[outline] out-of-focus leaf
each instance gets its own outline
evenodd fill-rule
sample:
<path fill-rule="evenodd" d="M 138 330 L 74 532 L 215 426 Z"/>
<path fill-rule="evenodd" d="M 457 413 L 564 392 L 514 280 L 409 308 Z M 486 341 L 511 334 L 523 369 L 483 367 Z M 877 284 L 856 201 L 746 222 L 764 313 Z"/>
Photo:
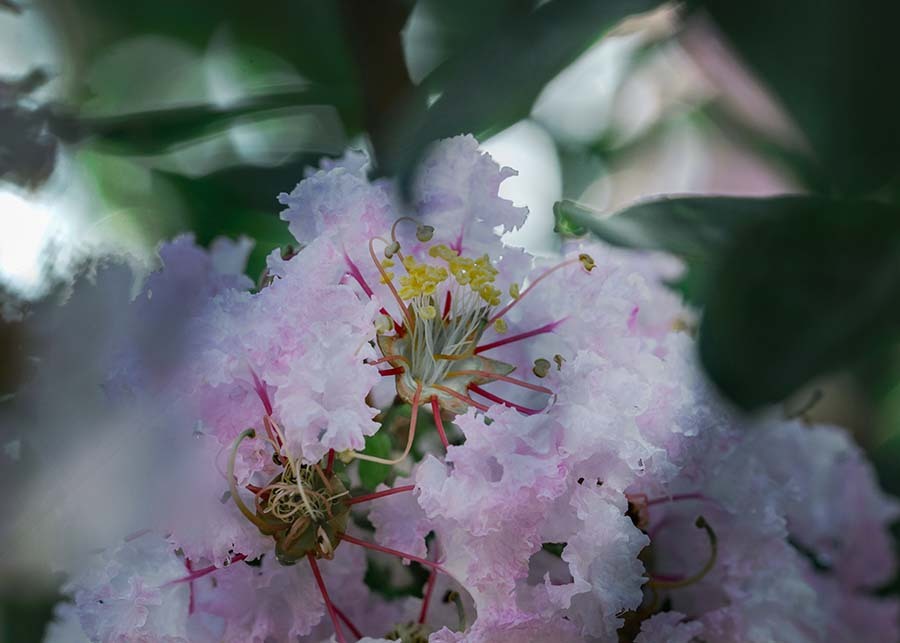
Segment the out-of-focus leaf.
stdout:
<path fill-rule="evenodd" d="M 360 459 L 358 471 L 362 485 L 368 489 L 373 490 L 380 484 L 386 480 L 391 471 L 390 466 Z M 374 435 L 366 438 L 366 446 L 362 453 L 382 458 L 389 458 L 391 449 L 391 440 L 385 431 L 380 431 Z"/>
<path fill-rule="evenodd" d="M 743 408 L 751 409 L 782 400 L 816 376 L 847 365 L 893 337 L 900 337 L 900 209 L 879 203 L 803 196 L 768 198 L 693 197 L 663 199 L 634 206 L 604 220 L 582 206 L 566 201 L 556 204 L 556 218 L 566 226 L 590 230 L 606 241 L 620 246 L 667 251 L 682 257 L 689 265 L 688 296 L 705 307 L 699 347 L 705 368 L 723 392 Z"/>
<path fill-rule="evenodd" d="M 333 89 L 307 88 L 300 91 L 283 92 L 250 98 L 228 107 L 220 107 L 212 105 L 191 105 L 109 117 L 82 118 L 61 116 L 51 122 L 55 133 L 65 141 L 79 141 L 89 139 L 102 148 L 119 153 L 142 154 L 151 154 L 163 152 L 177 144 L 212 135 L 223 130 L 243 117 L 286 107 L 329 104 L 340 105 L 349 101 L 348 95 Z"/>
<path fill-rule="evenodd" d="M 849 192 L 865 191 L 879 186 L 900 171 L 900 88 L 890 77 L 891 62 L 900 59 L 900 42 L 896 35 L 896 25 L 900 23 L 900 3 L 877 0 L 814 0 L 737 2 L 733 0 L 696 0 L 695 4 L 705 8 L 748 64 L 777 95 L 788 111 L 804 131 L 833 184 Z"/>
<path fill-rule="evenodd" d="M 872 202 L 797 197 L 772 206 L 770 200 L 755 200 L 760 214 L 736 233 L 734 240 L 724 245 L 709 277 L 709 287 L 699 343 L 703 365 L 722 391 L 746 410 L 780 401 L 816 376 L 852 364 L 890 340 L 900 338 L 900 208 Z"/>
<path fill-rule="evenodd" d="M 589 232 L 614 245 L 638 249 L 667 251 L 685 260 L 688 271 L 675 286 L 695 304 L 702 305 L 705 300 L 704 286 L 711 262 L 715 260 L 724 244 L 732 238 L 737 229 L 760 214 L 761 208 L 757 200 L 727 197 L 677 197 L 654 200 L 636 204 L 611 216 L 604 216 L 590 208 L 566 199 L 553 205 L 557 231 L 564 236 L 580 236 Z M 768 199 L 765 206 L 772 211 L 789 210 L 792 197 L 781 199 Z"/>
<path fill-rule="evenodd" d="M 470 133 L 483 137 L 497 132 L 527 116 L 536 98 L 545 84 L 569 64 L 607 30 L 625 17 L 652 9 L 659 4 L 658 0 L 551 0 L 529 14 L 506 24 L 471 47 L 448 60 L 433 72 L 441 79 L 440 86 L 426 81 L 421 91 L 429 94 L 440 90 L 440 97 L 424 112 L 414 109 L 400 120 L 400 128 L 389 138 L 390 144 L 380 153 L 379 162 L 383 172 L 402 176 L 406 187 L 411 172 L 426 146 L 441 138 L 462 133 Z M 416 96 L 413 105 L 423 102 L 421 96 Z"/>

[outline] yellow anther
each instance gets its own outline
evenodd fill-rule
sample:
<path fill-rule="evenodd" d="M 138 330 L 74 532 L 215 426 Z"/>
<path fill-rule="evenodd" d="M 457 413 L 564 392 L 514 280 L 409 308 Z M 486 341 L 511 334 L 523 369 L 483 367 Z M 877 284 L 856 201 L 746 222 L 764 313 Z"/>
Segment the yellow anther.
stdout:
<path fill-rule="evenodd" d="M 385 268 L 389 268 L 394 266 L 395 262 L 391 259 L 384 259 L 381 263 L 381 265 Z"/>
<path fill-rule="evenodd" d="M 539 358 L 534 361 L 534 365 L 532 370 L 535 375 L 540 378 L 546 377 L 551 367 L 551 365 L 549 361 L 543 358 Z"/>
<path fill-rule="evenodd" d="M 399 296 L 403 299 L 409 299 L 424 295 L 430 296 L 436 292 L 437 285 L 447 279 L 448 275 L 446 269 L 417 262 L 413 256 L 407 256 L 402 260 L 408 274 L 400 278 L 400 285 Z"/>
<path fill-rule="evenodd" d="M 592 257 L 588 254 L 582 253 L 578 257 L 582 264 L 585 269 L 589 272 L 593 269 L 596 265 Z"/>
<path fill-rule="evenodd" d="M 502 318 L 499 318 L 494 321 L 493 326 L 495 331 L 499 334 L 503 334 L 507 332 L 508 328 L 506 321 Z"/>
<path fill-rule="evenodd" d="M 438 244 L 429 248 L 429 254 L 431 257 L 440 258 L 448 262 L 457 257 L 459 254 L 444 244 Z"/>
<path fill-rule="evenodd" d="M 422 306 L 417 309 L 418 317 L 425 320 L 431 320 L 435 318 L 437 313 L 436 308 L 432 305 L 425 305 L 427 306 Z"/>
<path fill-rule="evenodd" d="M 388 283 L 389 281 L 393 281 L 394 276 L 395 276 L 393 271 L 385 271 L 385 273 L 381 276 L 380 283 Z"/>
<path fill-rule="evenodd" d="M 509 290 L 509 294 L 512 299 L 518 299 L 520 295 L 520 288 L 519 284 L 514 282 L 510 285 Z"/>
<path fill-rule="evenodd" d="M 557 366 L 557 370 L 561 370 L 562 366 L 562 365 L 566 360 L 560 354 L 556 354 L 553 359 Z"/>
<path fill-rule="evenodd" d="M 497 306 L 500 302 L 500 291 L 491 285 L 488 284 L 483 286 L 479 291 L 481 298 L 487 303 L 492 306 Z"/>

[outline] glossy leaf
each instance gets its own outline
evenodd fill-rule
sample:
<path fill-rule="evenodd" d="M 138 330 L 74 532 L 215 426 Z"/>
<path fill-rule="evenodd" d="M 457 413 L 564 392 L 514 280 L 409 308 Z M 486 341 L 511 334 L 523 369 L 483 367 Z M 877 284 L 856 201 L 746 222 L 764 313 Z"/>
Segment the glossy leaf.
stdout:
<path fill-rule="evenodd" d="M 699 340 L 700 353 L 705 368 L 723 392 L 742 407 L 751 409 L 782 400 L 816 376 L 845 367 L 889 342 L 900 340 L 900 208 L 877 203 L 797 197 L 770 210 L 767 200 L 758 200 L 759 217 L 736 233 L 734 240 L 724 245 L 710 275 L 708 295 Z"/>
<path fill-rule="evenodd" d="M 407 186 L 409 176 L 426 146 L 439 139 L 463 133 L 484 137 L 502 130 L 527 116 L 544 85 L 573 61 L 606 31 L 627 16 L 649 10 L 661 4 L 656 0 L 551 0 L 530 13 L 509 22 L 439 66 L 433 73 L 437 81 L 426 79 L 421 90 L 429 97 L 438 91 L 440 95 L 426 111 L 414 110 L 398 121 L 402 124 L 391 138 L 391 146 L 380 155 L 379 162 L 383 172 L 403 176 Z M 411 103 L 416 105 L 424 101 L 418 96 Z"/>

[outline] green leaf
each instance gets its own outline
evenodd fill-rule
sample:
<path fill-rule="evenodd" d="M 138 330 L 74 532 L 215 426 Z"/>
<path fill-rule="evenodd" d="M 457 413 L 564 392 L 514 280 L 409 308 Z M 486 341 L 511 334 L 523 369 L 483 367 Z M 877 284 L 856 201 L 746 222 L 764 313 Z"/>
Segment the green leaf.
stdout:
<path fill-rule="evenodd" d="M 789 113 L 805 133 L 818 159 L 826 170 L 833 185 L 849 193 L 863 193 L 880 185 L 900 171 L 900 94 L 896 83 L 886 82 L 885 68 L 900 57 L 900 41 L 896 36 L 896 26 L 900 21 L 900 3 L 871 0 L 852 2 L 810 0 L 738 2 L 734 0 L 696 0 L 711 16 L 750 67 L 775 93 Z"/>
<path fill-rule="evenodd" d="M 362 485 L 369 490 L 373 490 L 380 484 L 385 481 L 391 472 L 391 467 L 383 464 L 360 460 L 358 471 Z M 389 458 L 391 450 L 391 441 L 386 431 L 380 431 L 375 434 L 366 438 L 366 446 L 362 453 L 382 458 Z"/>
<path fill-rule="evenodd" d="M 191 105 L 112 116 L 96 117 L 78 117 L 58 116 L 50 122 L 54 133 L 67 142 L 89 140 L 102 149 L 124 154 L 154 154 L 164 152 L 177 144 L 210 136 L 225 130 L 239 119 L 253 115 L 263 115 L 274 110 L 324 104 L 345 105 L 349 100 L 349 96 L 334 89 L 312 87 L 301 90 L 289 91 L 248 98 L 228 108 L 205 104 Z"/>
<path fill-rule="evenodd" d="M 647 250 L 661 250 L 680 256 L 687 264 L 688 271 L 675 286 L 691 301 L 701 306 L 705 300 L 705 284 L 710 265 L 722 248 L 734 235 L 735 231 L 759 214 L 760 206 L 752 199 L 725 197 L 685 197 L 681 198 L 665 198 L 636 204 L 611 216 L 605 216 L 590 208 L 569 200 L 558 201 L 554 206 L 557 232 L 565 236 L 579 236 L 590 232 L 612 245 Z M 792 198 L 772 199 L 767 202 L 767 208 L 773 210 L 789 209 Z"/>
<path fill-rule="evenodd" d="M 787 199 L 747 201 L 758 209 L 758 217 L 736 232 L 734 239 L 723 246 L 709 276 L 709 290 L 699 338 L 700 352 L 704 367 L 723 392 L 743 408 L 752 409 L 782 400 L 815 377 L 850 365 L 889 342 L 900 339 L 900 209 L 880 203 L 799 197 Z"/>
<path fill-rule="evenodd" d="M 782 400 L 814 377 L 851 364 L 857 358 L 900 336 L 900 209 L 879 203 L 804 196 L 767 198 L 693 197 L 662 199 L 639 204 L 606 218 L 573 202 L 565 201 L 555 204 L 558 227 L 581 227 L 610 243 L 631 248 L 666 251 L 682 257 L 688 265 L 687 289 L 690 299 L 705 306 L 699 342 L 703 365 L 722 391 L 747 410 Z"/>
<path fill-rule="evenodd" d="M 527 116 L 542 88 L 610 28 L 627 16 L 649 10 L 661 4 L 656 0 L 550 0 L 529 14 L 510 21 L 440 66 L 433 73 L 439 82 L 427 79 L 419 91 L 428 96 L 439 90 L 440 96 L 426 111 L 414 110 L 397 120 L 402 124 L 390 139 L 391 145 L 380 155 L 379 163 L 384 173 L 400 175 L 407 189 L 411 172 L 426 147 L 438 139 L 463 133 L 484 137 L 502 130 Z M 411 101 L 411 105 L 426 104 L 419 94 Z"/>

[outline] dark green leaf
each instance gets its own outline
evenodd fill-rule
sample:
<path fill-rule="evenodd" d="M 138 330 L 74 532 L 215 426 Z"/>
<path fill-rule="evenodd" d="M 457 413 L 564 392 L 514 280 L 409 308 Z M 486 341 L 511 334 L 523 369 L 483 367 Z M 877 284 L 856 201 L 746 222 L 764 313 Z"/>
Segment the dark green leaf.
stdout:
<path fill-rule="evenodd" d="M 348 97 L 333 89 L 309 88 L 302 90 L 278 93 L 246 99 L 235 105 L 225 108 L 212 105 L 190 105 L 115 116 L 86 118 L 60 116 L 51 121 L 51 127 L 60 138 L 69 142 L 87 139 L 102 147 L 119 153 L 134 154 L 153 154 L 163 152 L 177 144 L 209 136 L 225 130 L 238 119 L 253 115 L 263 115 L 282 108 L 328 104 L 341 105 L 347 103 Z"/>
<path fill-rule="evenodd" d="M 701 359 L 712 378 L 727 395 L 746 409 L 780 401 L 814 377 L 845 365 L 893 337 L 900 337 L 900 210 L 883 204 L 801 196 L 769 198 L 691 197 L 662 199 L 639 204 L 608 218 L 568 200 L 556 204 L 557 227 L 583 228 L 616 245 L 640 249 L 663 250 L 680 256 L 689 264 L 688 293 L 692 300 L 706 305 L 700 336 Z"/>
<path fill-rule="evenodd" d="M 502 130 L 528 115 L 535 100 L 546 83 L 559 73 L 608 29 L 627 16 L 652 9 L 659 4 L 658 0 L 553 0 L 521 18 L 511 20 L 496 31 L 447 61 L 434 72 L 440 79 L 440 85 L 427 81 L 421 90 L 429 94 L 440 90 L 441 95 L 426 112 L 416 110 L 400 120 L 401 126 L 391 139 L 391 146 L 378 158 L 383 172 L 403 176 L 405 185 L 423 150 L 435 140 L 462 133 L 470 133 L 483 137 Z M 420 103 L 423 96 L 417 96 L 412 104 Z"/>
<path fill-rule="evenodd" d="M 358 471 L 362 485 L 368 489 L 373 490 L 380 484 L 386 480 L 391 471 L 391 467 L 383 464 L 360 460 Z M 389 458 L 391 450 L 391 441 L 386 431 L 380 431 L 374 435 L 366 438 L 366 446 L 362 453 L 382 458 Z"/>
<path fill-rule="evenodd" d="M 832 200 L 810 197 L 748 200 L 747 206 L 755 205 L 760 215 L 736 232 L 734 240 L 724 245 L 710 275 L 709 290 L 698 344 L 705 368 L 724 393 L 744 408 L 751 409 L 782 400 L 816 376 L 853 364 L 856 360 L 893 339 L 900 339 L 900 209 L 873 202 Z"/>
<path fill-rule="evenodd" d="M 900 57 L 900 41 L 896 36 L 896 26 L 900 21 L 900 3 L 869 0 L 850 2 L 843 0 L 759 0 L 755 2 L 737 2 L 733 0 L 697 0 L 710 14 L 747 63 L 775 93 L 807 136 L 818 158 L 827 171 L 833 185 L 845 190 L 859 192 L 875 188 L 900 171 L 900 93 L 897 84 L 887 80 L 886 69 Z"/>
<path fill-rule="evenodd" d="M 662 199 L 640 203 L 619 212 L 612 216 L 605 216 L 587 207 L 568 200 L 557 202 L 554 206 L 557 232 L 564 235 L 581 236 L 589 231 L 605 241 L 614 245 L 645 250 L 662 250 L 679 256 L 686 261 L 688 271 L 676 286 L 696 304 L 702 304 L 705 298 L 704 285 L 711 261 L 715 259 L 724 244 L 732 238 L 736 230 L 760 213 L 759 203 L 751 199 L 724 197 L 682 197 Z M 767 200 L 767 210 L 780 211 L 790 207 L 791 198 Z"/>

